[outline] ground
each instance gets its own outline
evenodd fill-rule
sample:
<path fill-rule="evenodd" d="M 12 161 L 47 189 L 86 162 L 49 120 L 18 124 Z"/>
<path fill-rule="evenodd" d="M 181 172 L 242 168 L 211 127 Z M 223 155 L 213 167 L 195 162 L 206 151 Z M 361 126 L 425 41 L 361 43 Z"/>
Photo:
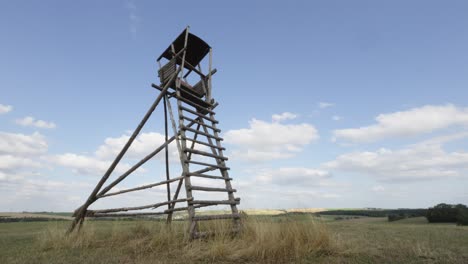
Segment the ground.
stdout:
<path fill-rule="evenodd" d="M 309 236 L 328 236 L 329 240 L 323 237 L 318 241 L 305 237 L 307 243 L 312 243 L 319 249 L 296 253 L 284 258 L 271 258 L 259 255 L 257 252 L 246 254 L 245 249 L 250 245 L 238 245 L 231 249 L 222 246 L 223 242 L 229 244 L 229 239 L 224 238 L 215 244 L 201 241 L 193 244 L 181 244 L 180 249 L 161 244 L 169 233 L 154 228 L 155 223 L 148 221 L 89 221 L 85 227 L 91 235 L 83 239 L 73 238 L 73 243 L 64 239 L 61 233 L 68 225 L 68 221 L 0 223 L 0 263 L 173 263 L 186 263 L 189 257 L 199 263 L 256 263 L 260 262 L 291 263 L 468 263 L 468 227 L 461 227 L 454 224 L 430 224 L 422 217 L 412 218 L 389 223 L 385 218 L 362 217 L 345 220 L 335 220 L 336 216 L 311 217 L 310 215 L 294 214 L 290 216 L 260 216 L 254 221 L 270 223 L 265 232 L 269 232 L 270 228 L 279 224 L 285 227 L 294 226 L 294 223 L 311 222 L 312 225 L 299 225 L 299 233 L 305 232 L 308 227 L 320 230 Z M 272 241 L 259 242 L 259 234 L 246 244 L 258 245 Z M 242 254 L 225 254 L 230 250 L 244 250 Z M 280 247 L 269 253 L 267 249 L 261 254 L 276 254 Z M 171 247 L 172 253 L 159 251 Z M 275 243 L 281 243 L 281 237 L 277 237 Z M 202 255 L 208 250 L 213 251 L 209 254 Z M 256 228 L 264 226 L 257 224 Z M 149 250 L 145 245 L 151 245 Z M 158 228 L 163 225 L 158 223 Z"/>

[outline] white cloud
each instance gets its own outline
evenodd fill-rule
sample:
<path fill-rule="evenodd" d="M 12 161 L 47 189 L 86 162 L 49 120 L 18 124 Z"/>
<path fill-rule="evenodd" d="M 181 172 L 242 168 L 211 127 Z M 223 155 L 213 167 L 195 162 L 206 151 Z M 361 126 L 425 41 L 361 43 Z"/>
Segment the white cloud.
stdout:
<path fill-rule="evenodd" d="M 10 105 L 6 105 L 0 104 L 0 114 L 4 114 L 9 112 L 12 111 L 13 107 Z"/>
<path fill-rule="evenodd" d="M 324 168 L 331 170 L 337 170 L 365 174 L 374 177 L 382 181 L 412 181 L 436 179 L 445 179 L 465 176 L 468 172 L 468 153 L 460 151 L 446 152 L 441 145 L 442 140 L 435 140 L 418 143 L 402 149 L 392 150 L 384 148 L 374 151 L 365 151 L 348 153 L 339 156 L 333 161 L 324 164 Z M 457 139 L 461 137 L 453 137 L 453 139 Z"/>
<path fill-rule="evenodd" d="M 39 159 L 47 152 L 48 146 L 44 137 L 40 134 L 36 132 L 36 133 L 29 135 L 0 132 L 0 187 L 8 186 L 13 182 L 19 181 L 26 177 L 33 175 L 36 176 L 40 174 L 36 171 L 45 166 Z"/>
<path fill-rule="evenodd" d="M 165 142 L 165 136 L 162 134 L 154 132 L 149 132 L 147 133 L 141 133 L 133 142 L 126 154 L 126 157 L 133 158 L 140 158 L 140 159 L 149 154 Z M 104 144 L 100 145 L 95 152 L 95 156 L 100 159 L 112 159 L 119 153 L 130 137 L 130 135 L 126 134 L 119 137 L 109 137 L 105 139 Z M 171 160 L 179 160 L 179 155 L 174 140 L 169 146 L 169 152 Z M 164 155 L 157 155 L 157 158 L 162 159 Z M 164 151 L 159 152 L 163 153 Z"/>
<path fill-rule="evenodd" d="M 297 116 L 297 115 L 293 113 L 287 112 L 285 112 L 281 114 L 274 114 L 272 117 L 272 121 L 275 122 L 279 122 L 287 120 L 292 120 L 298 117 Z"/>
<path fill-rule="evenodd" d="M 298 167 L 281 167 L 283 168 L 263 170 L 259 172 L 255 179 L 260 182 L 281 185 L 296 186 L 300 187 L 309 186 L 317 186 L 321 184 L 322 180 L 329 178 L 331 176 L 328 171 L 308 168 Z"/>
<path fill-rule="evenodd" d="M 0 172 L 4 173 L 8 172 L 9 173 L 13 173 L 18 170 L 26 168 L 39 168 L 43 166 L 39 162 L 28 158 L 10 155 L 0 155 Z"/>
<path fill-rule="evenodd" d="M 332 120 L 337 121 L 339 121 L 343 118 L 341 116 L 335 115 L 333 117 L 332 115 Z"/>
<path fill-rule="evenodd" d="M 468 108 L 457 107 L 451 104 L 437 106 L 427 105 L 422 107 L 410 109 L 406 111 L 397 112 L 386 114 L 381 114 L 376 117 L 377 124 L 356 128 L 334 130 L 334 139 L 349 141 L 357 143 L 362 142 L 372 142 L 386 138 L 398 136 L 409 136 L 432 132 L 436 130 L 446 128 L 455 125 L 468 125 Z"/>
<path fill-rule="evenodd" d="M 88 175 L 101 175 L 107 170 L 113 160 L 122 149 L 130 137 L 127 133 L 118 137 L 109 137 L 105 139 L 103 144 L 98 147 L 94 154 L 90 155 L 82 155 L 71 153 L 56 155 L 49 157 L 49 161 L 55 164 L 73 169 L 74 173 Z M 141 133 L 133 142 L 124 157 L 131 160 L 140 160 L 155 150 L 165 142 L 165 136 L 159 133 L 153 132 L 149 132 L 147 133 Z M 169 146 L 170 161 L 175 162 L 179 162 L 179 155 L 174 141 Z M 123 173 L 131 167 L 130 164 L 121 161 L 115 170 L 118 173 Z M 163 149 L 159 154 L 153 157 L 159 160 L 164 160 Z M 146 170 L 140 167 L 136 172 L 145 172 Z"/>
<path fill-rule="evenodd" d="M 319 108 L 322 109 L 328 108 L 334 106 L 334 103 L 324 102 L 319 102 L 318 105 Z"/>
<path fill-rule="evenodd" d="M 5 132 L 0 132 L 0 154 L 9 154 L 14 155 L 27 156 L 43 154 L 47 151 L 48 145 L 44 137 L 40 133 L 36 132 L 30 135 L 9 133 Z"/>
<path fill-rule="evenodd" d="M 53 122 L 49 122 L 41 120 L 37 120 L 33 117 L 29 116 L 21 119 L 17 119 L 16 122 L 18 124 L 24 126 L 31 126 L 39 128 L 52 129 L 56 127 L 56 124 Z"/>
<path fill-rule="evenodd" d="M 267 122 L 255 119 L 252 119 L 249 123 L 251 127 L 247 128 L 227 131 L 223 136 L 228 144 L 236 145 L 239 149 L 232 151 L 233 155 L 237 156 L 242 159 L 246 159 L 252 161 L 259 161 L 286 158 L 292 157 L 303 149 L 304 146 L 319 138 L 318 132 L 314 126 L 305 123 L 299 124 L 283 124 L 275 122 Z"/>
<path fill-rule="evenodd" d="M 102 176 L 107 170 L 111 164 L 112 160 L 100 160 L 96 158 L 91 156 L 79 155 L 71 153 L 65 153 L 65 154 L 49 156 L 48 159 L 51 163 L 72 169 L 74 173 L 79 174 L 98 176 Z M 122 173 L 129 169 L 130 165 L 121 162 L 116 168 L 114 172 Z"/>

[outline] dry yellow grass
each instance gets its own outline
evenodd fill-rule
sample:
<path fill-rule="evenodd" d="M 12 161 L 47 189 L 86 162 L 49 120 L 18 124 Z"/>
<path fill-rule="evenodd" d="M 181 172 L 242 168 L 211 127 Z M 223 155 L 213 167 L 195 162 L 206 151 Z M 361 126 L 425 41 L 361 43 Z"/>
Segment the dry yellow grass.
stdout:
<path fill-rule="evenodd" d="M 205 222 L 200 228 L 215 231 L 212 237 L 205 239 L 190 241 L 186 234 L 186 227 L 184 223 L 178 222 L 173 223 L 170 228 L 161 222 L 141 222 L 127 229 L 117 225 L 105 232 L 99 232 L 91 225 L 85 226 L 80 233 L 75 233 L 68 236 L 64 235 L 64 229 L 55 227 L 47 229 L 39 237 L 38 242 L 42 251 L 90 251 L 104 247 L 138 263 L 182 263 L 187 262 L 210 263 L 237 263 L 241 262 L 260 263 L 283 263 L 300 262 L 306 259 L 332 254 L 335 249 L 326 227 L 312 218 L 304 221 L 287 221 L 259 220 L 246 218 L 243 223 L 243 231 L 238 235 L 232 236 L 229 230 L 230 222 L 220 221 Z M 102 262 L 107 262 L 103 258 Z"/>

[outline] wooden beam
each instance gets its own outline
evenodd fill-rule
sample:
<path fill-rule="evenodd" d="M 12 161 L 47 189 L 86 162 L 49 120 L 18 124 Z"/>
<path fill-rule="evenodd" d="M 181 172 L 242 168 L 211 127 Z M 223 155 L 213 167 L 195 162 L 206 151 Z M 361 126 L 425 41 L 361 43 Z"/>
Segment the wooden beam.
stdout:
<path fill-rule="evenodd" d="M 169 183 L 174 182 L 182 179 L 185 178 L 181 176 L 179 177 L 178 177 L 167 180 L 152 184 L 145 185 L 133 188 L 126 189 L 119 191 L 105 194 L 99 197 L 100 198 L 117 195 L 119 194 L 136 191 L 147 189 L 162 185 L 167 184 L 171 184 Z M 170 201 L 170 196 L 169 199 Z"/>

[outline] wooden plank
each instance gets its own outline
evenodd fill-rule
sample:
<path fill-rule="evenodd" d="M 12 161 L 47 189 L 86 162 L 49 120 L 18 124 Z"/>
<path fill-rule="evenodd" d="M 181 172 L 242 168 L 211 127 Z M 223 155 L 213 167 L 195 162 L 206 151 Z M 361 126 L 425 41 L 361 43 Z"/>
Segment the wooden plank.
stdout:
<path fill-rule="evenodd" d="M 224 147 L 220 147 L 213 145 L 211 145 L 208 143 L 196 140 L 188 137 L 184 137 L 183 139 L 188 140 L 192 142 L 194 142 L 198 144 L 204 145 L 206 146 L 215 148 L 225 150 L 225 148 Z"/>
<path fill-rule="evenodd" d="M 224 176 L 218 176 L 208 175 L 200 173 L 188 173 L 187 176 L 191 176 L 203 178 L 216 179 L 221 179 L 226 180 L 226 178 L 222 177 Z M 228 180 L 232 180 L 232 178 L 228 178 L 230 179 L 227 179 Z"/>
<path fill-rule="evenodd" d="M 213 154 L 206 152 L 193 149 L 187 149 L 184 151 L 191 153 L 204 156 L 215 158 L 217 159 L 228 160 L 228 158 L 226 157 Z"/>
<path fill-rule="evenodd" d="M 188 112 L 197 116 L 205 119 L 214 123 L 219 123 L 219 121 L 215 120 L 215 119 L 202 114 L 198 112 L 194 111 L 191 109 L 187 108 L 183 106 L 181 106 L 180 109 L 184 111 Z"/>
<path fill-rule="evenodd" d="M 201 122 L 187 117 L 186 116 L 182 116 L 182 118 L 188 121 L 190 121 L 201 125 L 217 131 L 217 132 L 221 132 L 221 130 L 212 126 Z"/>
<path fill-rule="evenodd" d="M 209 187 L 195 186 L 191 186 L 192 190 L 200 191 L 217 192 L 237 192 L 237 190 L 235 189 L 219 188 Z M 224 179 L 223 177 L 222 179 Z"/>
<path fill-rule="evenodd" d="M 183 94 L 179 97 L 178 95 L 176 98 L 193 107 L 197 108 L 198 111 L 204 113 L 204 114 L 209 113 L 216 113 L 207 107 L 212 107 L 212 105 L 197 97 L 191 97 L 190 95 L 186 96 L 184 95 L 186 94 Z M 187 92 L 188 89 L 185 89 L 182 91 Z M 198 102 L 198 103 L 196 102 L 197 100 Z"/>
<path fill-rule="evenodd" d="M 233 200 L 194 200 L 187 202 L 190 204 L 202 204 L 217 205 L 224 204 L 235 205 L 240 204 L 240 198 L 236 198 L 236 199 L 232 201 Z"/>
<path fill-rule="evenodd" d="M 189 131 L 194 133 L 198 133 L 198 134 L 218 140 L 223 141 L 224 139 L 220 137 L 212 135 L 208 133 L 203 132 L 198 130 L 192 129 L 194 128 L 187 127 L 183 125 L 180 128 L 183 130 Z"/>
<path fill-rule="evenodd" d="M 183 161 L 186 163 L 188 163 L 195 164 L 209 167 L 213 167 L 218 168 L 222 170 L 230 170 L 230 168 L 225 166 L 211 164 L 198 161 L 188 160 Z"/>

